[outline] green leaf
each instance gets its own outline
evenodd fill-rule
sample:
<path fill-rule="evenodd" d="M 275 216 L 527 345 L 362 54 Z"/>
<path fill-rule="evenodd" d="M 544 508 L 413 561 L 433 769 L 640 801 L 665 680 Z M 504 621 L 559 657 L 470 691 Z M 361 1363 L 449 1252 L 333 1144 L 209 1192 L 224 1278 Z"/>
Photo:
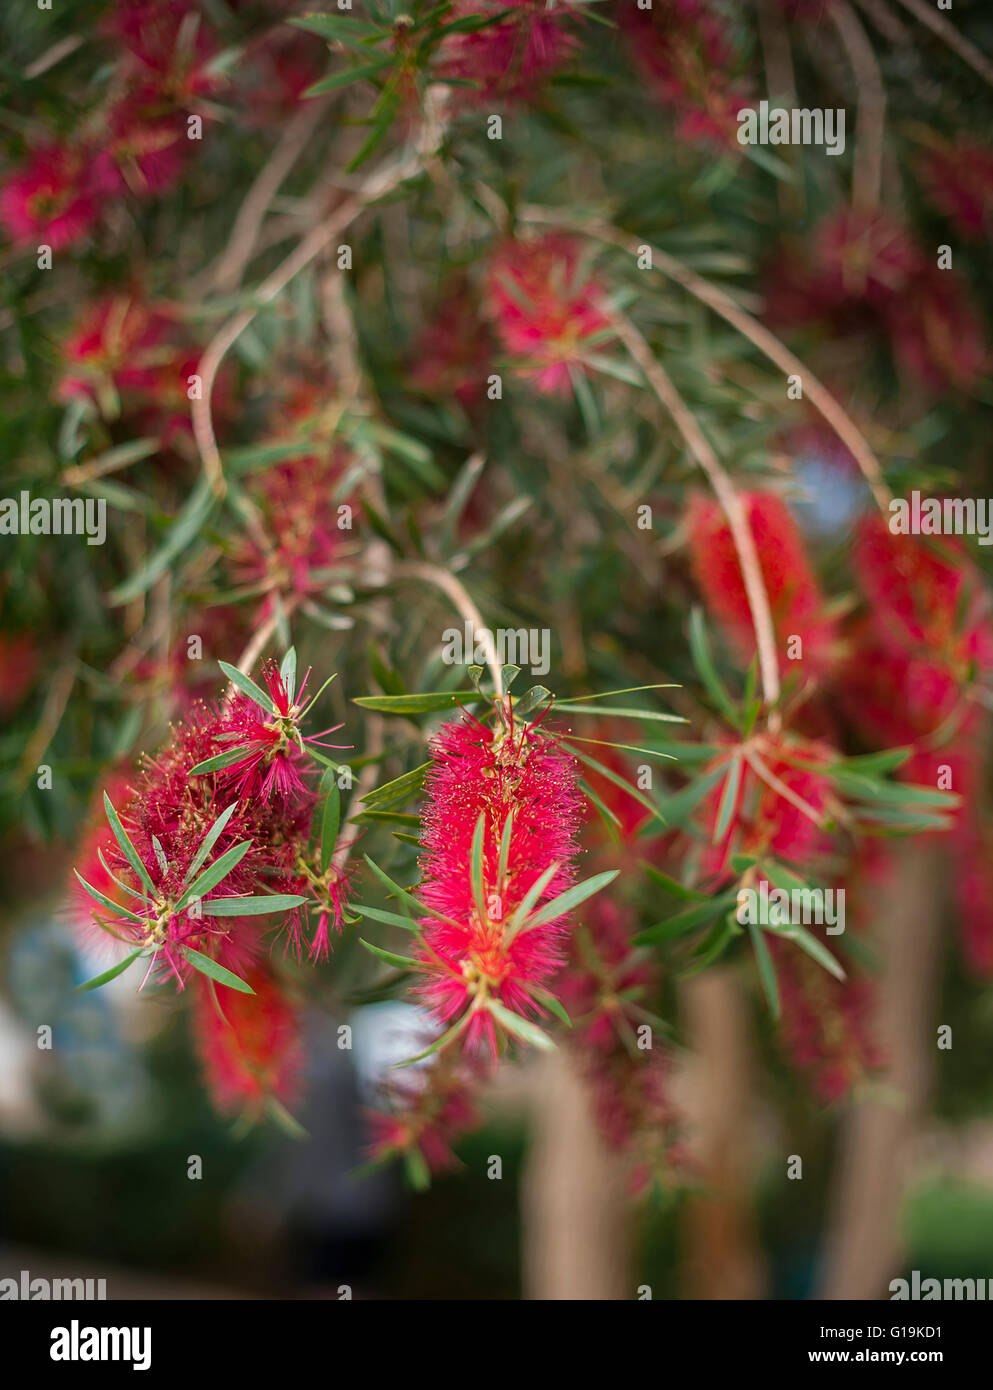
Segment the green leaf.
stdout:
<path fill-rule="evenodd" d="M 73 869 L 75 876 L 87 892 L 92 897 L 102 906 L 113 912 L 115 916 L 123 917 L 131 922 L 146 926 L 145 920 L 127 908 L 121 907 L 89 884 L 77 871 Z"/>
<path fill-rule="evenodd" d="M 245 840 L 232 847 L 206 868 L 187 886 L 176 906 L 177 912 L 186 907 L 193 898 L 202 899 L 228 875 L 244 857 L 252 845 L 252 840 Z"/>
<path fill-rule="evenodd" d="M 779 991 L 773 963 L 762 930 L 754 925 L 749 925 L 748 929 L 754 949 L 760 979 L 773 1019 L 778 1020 L 781 1012 Z"/>
<path fill-rule="evenodd" d="M 549 866 L 532 884 L 506 925 L 504 935 L 505 942 L 510 942 L 523 925 L 529 913 L 538 901 L 561 866 L 556 862 Z"/>
<path fill-rule="evenodd" d="M 709 923 L 722 914 L 737 901 L 737 894 L 733 892 L 722 894 L 683 911 L 638 933 L 634 938 L 635 944 L 653 944 L 657 942 L 669 940 L 685 935 Z"/>
<path fill-rule="evenodd" d="M 454 708 L 458 702 L 478 702 L 481 697 L 475 690 L 465 690 L 452 692 L 436 692 L 390 696 L 386 695 L 361 697 L 354 698 L 352 702 L 363 708 L 381 713 L 397 715 L 410 715 L 434 712 Z"/>
<path fill-rule="evenodd" d="M 291 646 L 286 653 L 280 667 L 280 674 L 289 697 L 290 703 L 292 704 L 296 686 L 297 666 L 297 656 L 295 648 Z"/>
<path fill-rule="evenodd" d="M 149 892 L 154 896 L 157 891 L 142 861 L 123 826 L 108 794 L 104 792 L 104 806 L 113 833 L 127 860 Z"/>
<path fill-rule="evenodd" d="M 660 813 L 669 827 L 678 827 L 686 823 L 693 811 L 709 792 L 725 774 L 724 766 L 713 769 L 690 782 L 685 788 L 662 799 Z"/>
<path fill-rule="evenodd" d="M 483 854 L 486 816 L 484 811 L 479 813 L 473 834 L 470 853 L 470 879 L 474 905 L 479 923 L 484 924 L 488 920 L 487 905 L 484 886 L 484 877 Z"/>
<path fill-rule="evenodd" d="M 315 13 L 290 18 L 286 21 L 295 27 L 310 31 L 329 41 L 341 42 L 347 46 L 355 48 L 360 47 L 365 40 L 385 37 L 387 32 L 375 26 L 344 15 L 322 14 Z"/>
<path fill-rule="evenodd" d="M 714 845 L 722 842 L 730 826 L 734 813 L 741 784 L 743 761 L 739 754 L 735 754 L 729 766 L 720 801 L 712 839 Z"/>
<path fill-rule="evenodd" d="M 740 716 L 718 674 L 711 657 L 709 641 L 702 613 L 698 607 L 691 611 L 689 629 L 691 653 L 696 670 L 715 705 L 733 725 L 738 726 Z"/>
<path fill-rule="evenodd" d="M 323 869 L 327 870 L 332 864 L 340 826 L 341 802 L 340 791 L 334 769 L 327 769 L 323 775 L 321 789 L 325 796 L 321 827 L 320 863 Z"/>
<path fill-rule="evenodd" d="M 235 667 L 224 661 L 219 661 L 218 665 L 228 680 L 268 713 L 274 716 L 279 714 L 270 696 L 258 686 L 250 678 Z"/>
<path fill-rule="evenodd" d="M 307 902 L 306 896 L 287 894 L 256 895 L 254 896 L 235 896 L 215 898 L 202 902 L 201 911 L 204 916 L 251 916 L 266 915 L 288 911 Z"/>
<path fill-rule="evenodd" d="M 669 895 L 681 899 L 699 901 L 709 901 L 709 895 L 683 885 L 667 874 L 653 866 L 643 861 L 642 866 L 653 880 Z"/>
<path fill-rule="evenodd" d="M 613 881 L 618 875 L 618 870 L 609 870 L 595 875 L 568 889 L 542 906 L 540 910 L 522 924 L 521 930 L 529 930 L 544 925 L 560 916 L 565 915 Z"/>
<path fill-rule="evenodd" d="M 365 809 L 380 809 L 389 805 L 402 805 L 419 794 L 423 786 L 425 777 L 432 764 L 429 760 L 397 778 L 374 789 L 360 798 Z"/>
<path fill-rule="evenodd" d="M 504 892 L 508 866 L 510 846 L 514 820 L 514 811 L 512 807 L 507 813 L 501 835 L 499 850 L 497 872 L 497 891 L 501 896 Z"/>
<path fill-rule="evenodd" d="M 189 770 L 187 777 L 201 775 L 222 769 L 235 763 L 253 751 L 249 746 L 241 746 L 212 757 L 198 764 Z"/>
<path fill-rule="evenodd" d="M 545 1051 L 555 1050 L 555 1043 L 545 1032 L 534 1024 L 510 1011 L 492 997 L 487 1003 L 488 1010 L 499 1023 L 511 1034 L 539 1049 Z"/>
<path fill-rule="evenodd" d="M 87 992 L 99 987 L 120 975 L 142 954 L 145 948 L 139 947 L 113 966 L 99 975 L 77 986 L 75 992 Z"/>
<path fill-rule="evenodd" d="M 395 1064 L 397 1069 L 405 1068 L 418 1062 L 439 1051 L 458 1036 L 468 1025 L 472 1014 L 467 1012 L 429 1046 L 421 1052 L 412 1057 Z"/>
<path fill-rule="evenodd" d="M 557 997 L 549 991 L 537 986 L 531 986 L 531 993 L 537 1002 L 552 1013 L 567 1027 L 572 1028 L 572 1022 L 565 1008 Z"/>
<path fill-rule="evenodd" d="M 392 64 L 392 57 L 385 57 L 367 64 L 363 64 L 337 72 L 309 87 L 302 94 L 302 98 L 310 98 L 343 88 L 355 82 L 372 78 Z"/>
<path fill-rule="evenodd" d="M 219 983 L 243 993 L 254 995 L 255 991 L 244 981 L 208 956 L 189 946 L 185 946 L 181 948 L 184 955 L 195 968 L 206 976 Z"/>
<path fill-rule="evenodd" d="M 570 704 L 567 713 L 584 713 L 614 717 L 625 717 L 631 719 L 671 723 L 689 723 L 688 719 L 682 716 L 661 712 L 619 707 L 607 707 L 592 705 Z M 563 702 L 556 701 L 556 706 Z"/>
<path fill-rule="evenodd" d="M 651 690 L 681 688 L 677 683 L 660 683 L 628 688 L 595 694 L 556 699 L 556 705 L 570 705 L 578 702 L 585 703 L 627 694 Z"/>
<path fill-rule="evenodd" d="M 208 518 L 218 503 L 209 484 L 202 477 L 195 487 L 166 534 L 164 542 L 135 574 L 110 593 L 110 603 L 116 606 L 128 603 L 145 592 L 171 567 L 178 556 L 205 528 Z"/>
<path fill-rule="evenodd" d="M 406 931 L 416 933 L 419 929 L 418 924 L 411 919 L 385 910 L 371 907 L 361 904 L 350 904 L 351 909 L 366 918 L 402 929 Z"/>
<path fill-rule="evenodd" d="M 664 822 L 664 818 L 658 806 L 625 779 L 608 767 L 578 749 L 572 747 L 572 751 L 579 760 L 614 784 L 622 789 L 655 818 Z"/>
<path fill-rule="evenodd" d="M 827 971 L 840 981 L 846 980 L 846 973 L 838 960 L 814 935 L 801 925 L 794 925 L 775 930 L 778 937 L 793 941 Z"/>
<path fill-rule="evenodd" d="M 396 883 L 377 865 L 365 854 L 364 860 L 376 876 L 392 894 L 418 917 L 428 915 L 433 916 L 449 925 L 459 927 L 458 923 L 419 900 Z"/>
<path fill-rule="evenodd" d="M 385 950 L 369 942 L 363 938 L 359 938 L 360 944 L 376 957 L 388 964 L 406 971 L 416 968 L 417 962 L 405 956 Z"/>
<path fill-rule="evenodd" d="M 214 822 L 204 837 L 184 876 L 184 883 L 189 882 L 205 862 L 214 845 L 237 808 L 238 802 L 232 802 Z"/>
<path fill-rule="evenodd" d="M 550 700 L 555 698 L 547 688 L 539 684 L 531 687 L 520 700 L 515 700 L 513 708 L 515 713 L 522 715 L 528 714 Z"/>

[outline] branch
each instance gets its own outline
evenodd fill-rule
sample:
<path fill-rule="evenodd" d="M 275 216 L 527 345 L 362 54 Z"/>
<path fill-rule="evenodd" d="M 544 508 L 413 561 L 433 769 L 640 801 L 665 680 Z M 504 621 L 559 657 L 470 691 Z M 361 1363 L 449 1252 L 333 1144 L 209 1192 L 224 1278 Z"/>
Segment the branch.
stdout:
<path fill-rule="evenodd" d="M 880 465 L 862 433 L 842 407 L 816 377 L 771 333 L 725 292 L 658 248 L 651 247 L 653 266 L 724 318 L 788 375 L 797 374 L 802 376 L 805 395 L 850 451 L 858 464 L 880 509 L 886 513 L 892 496 L 883 478 Z M 556 225 L 616 246 L 635 257 L 642 242 L 606 224 L 581 221 L 542 207 L 530 206 L 520 210 L 520 220 Z"/>
<path fill-rule="evenodd" d="M 753 534 L 740 497 L 693 414 L 640 333 L 625 315 L 606 306 L 618 336 L 677 426 L 691 452 L 706 475 L 729 523 L 742 574 L 756 637 L 764 695 L 768 704 L 773 707 L 781 696 L 774 624 Z M 779 723 L 774 713 L 770 723 Z"/>
<path fill-rule="evenodd" d="M 408 577 L 421 580 L 436 587 L 449 598 L 464 620 L 470 624 L 485 650 L 487 666 L 494 685 L 494 692 L 499 697 L 502 693 L 502 671 L 492 636 L 486 627 L 479 610 L 460 581 L 453 575 L 438 566 L 424 562 L 408 562 L 397 566 L 394 572 L 397 577 Z"/>
<path fill-rule="evenodd" d="M 860 210 L 873 209 L 878 206 L 881 188 L 885 125 L 886 93 L 873 48 L 858 18 L 846 0 L 840 0 L 830 8 L 830 14 L 845 48 L 855 76 L 858 89 L 857 130 L 853 164 L 853 205 Z"/>
<path fill-rule="evenodd" d="M 384 196 L 423 169 L 436 148 L 442 128 L 436 120 L 428 119 L 423 129 L 423 137 L 416 148 L 409 149 L 369 177 L 357 193 L 346 199 L 304 237 L 293 252 L 263 281 L 254 294 L 252 305 L 239 311 L 224 324 L 206 349 L 200 361 L 201 397 L 191 403 L 193 431 L 205 474 L 215 495 L 222 498 L 227 490 L 211 415 L 211 397 L 218 370 L 227 352 L 263 307 L 277 297 L 290 281 L 330 244 L 335 236 L 351 223 L 368 204 Z"/>

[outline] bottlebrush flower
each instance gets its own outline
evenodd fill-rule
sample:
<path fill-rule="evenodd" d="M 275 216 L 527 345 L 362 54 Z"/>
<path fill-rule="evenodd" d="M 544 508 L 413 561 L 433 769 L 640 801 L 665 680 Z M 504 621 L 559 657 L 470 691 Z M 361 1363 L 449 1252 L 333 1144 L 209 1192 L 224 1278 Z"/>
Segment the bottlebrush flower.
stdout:
<path fill-rule="evenodd" d="M 952 142 L 929 136 L 929 147 L 918 161 L 918 170 L 928 196 L 934 205 L 953 221 L 958 231 L 969 239 L 977 239 L 993 231 L 993 148 L 969 137 L 959 136 Z"/>
<path fill-rule="evenodd" d="M 414 388 L 432 397 L 455 397 L 465 408 L 470 408 L 483 398 L 492 361 L 493 348 L 486 325 L 481 319 L 481 311 L 467 282 L 461 276 L 446 288 L 444 296 L 417 339 L 411 356 L 412 364 L 409 380 Z"/>
<path fill-rule="evenodd" d="M 830 852 L 832 842 L 826 830 L 834 800 L 833 787 L 826 770 L 836 758 L 831 749 L 814 741 L 779 735 L 765 734 L 753 737 L 747 748 L 752 761 L 743 761 L 740 780 L 724 833 L 716 840 L 726 779 L 722 776 L 703 799 L 697 819 L 707 838 L 707 846 L 701 853 L 701 866 L 705 881 L 717 883 L 729 874 L 732 857 L 741 854 L 761 859 L 768 855 L 809 869 Z M 722 755 L 704 768 L 704 773 L 731 766 L 730 756 Z"/>
<path fill-rule="evenodd" d="M 871 637 L 897 661 L 910 657 L 918 675 L 900 695 L 908 710 L 926 719 L 929 711 L 935 728 L 947 715 L 956 690 L 963 691 L 972 679 L 993 669 L 993 606 L 980 572 L 956 537 L 895 534 L 881 517 L 873 514 L 864 518 L 857 529 L 851 560 L 860 586 L 869 603 Z M 944 697 L 937 698 L 939 684 L 946 686 Z"/>
<path fill-rule="evenodd" d="M 457 0 L 449 19 L 456 19 L 510 12 L 501 20 L 475 32 L 450 34 L 443 39 L 437 54 L 437 76 L 471 82 L 476 90 L 471 95 L 473 102 L 491 102 L 497 99 L 532 99 L 544 81 L 564 66 L 577 48 L 577 39 L 565 29 L 565 20 L 577 17 L 571 5 L 551 0 L 461 0 Z"/>
<path fill-rule="evenodd" d="M 164 446 L 178 433 L 190 431 L 190 407 L 186 392 L 189 377 L 198 372 L 198 355 L 173 315 L 154 303 L 146 303 L 136 291 L 104 297 L 86 308 L 80 320 L 62 345 L 63 372 L 56 390 L 58 400 L 85 399 L 94 401 L 105 419 L 112 420 L 125 416 L 146 433 L 158 435 Z M 215 418 L 224 418 L 230 406 L 230 374 L 221 372 L 212 398 Z"/>
<path fill-rule="evenodd" d="M 771 493 L 742 494 L 742 503 L 753 536 L 773 620 L 780 671 L 785 676 L 792 671 L 823 678 L 835 663 L 836 633 L 834 623 L 826 614 L 825 602 L 807 556 L 806 545 L 784 501 Z M 752 617 L 731 529 L 718 503 L 697 493 L 691 500 L 687 519 L 694 576 L 704 596 L 708 610 L 719 620 L 739 660 L 747 665 L 755 655 L 756 643 Z M 802 643 L 802 660 L 790 659 L 790 640 L 799 636 Z"/>
<path fill-rule="evenodd" d="M 129 0 L 115 8 L 105 24 L 107 34 L 119 43 L 126 57 L 132 61 L 137 73 L 134 82 L 154 89 L 160 99 L 182 107 L 220 87 L 222 78 L 209 66 L 217 51 L 216 43 L 198 8 L 188 0 Z"/>
<path fill-rule="evenodd" d="M 424 816 L 421 899 L 432 914 L 423 918 L 420 959 L 427 976 L 419 991 L 439 1022 L 465 1034 L 466 1046 L 474 1052 L 487 1047 L 496 1055 L 498 1031 L 528 1032 L 521 1020 L 545 1013 L 542 990 L 561 963 L 570 923 L 564 914 L 545 920 L 540 909 L 564 892 L 573 881 L 581 807 L 574 761 L 548 731 L 508 718 L 495 727 L 464 718 L 445 725 L 432 741 L 432 766 L 426 781 L 427 804 Z"/>
<path fill-rule="evenodd" d="M 304 777 L 306 744 L 318 744 L 324 734 L 334 732 L 342 726 L 337 725 L 317 735 L 302 735 L 300 724 L 322 691 L 310 701 L 302 700 L 309 671 L 295 691 L 274 661 L 263 665 L 264 691 L 255 686 L 255 694 L 240 693 L 234 697 L 227 712 L 221 720 L 217 738 L 230 746 L 227 764 L 220 773 L 221 782 L 229 785 L 240 798 L 257 798 L 268 805 L 273 799 L 280 804 L 298 802 L 308 795 Z M 233 669 L 222 664 L 222 668 L 231 676 Z M 343 747 L 321 743 L 322 747 Z"/>
<path fill-rule="evenodd" d="M 10 238 L 17 244 L 49 245 L 54 252 L 78 243 L 93 229 L 100 217 L 104 199 L 120 185 L 111 161 L 105 153 L 77 146 L 50 144 L 33 150 L 25 167 L 11 176 L 0 190 L 0 220 Z"/>
<path fill-rule="evenodd" d="M 108 153 L 119 171 L 124 184 L 137 196 L 152 196 L 164 193 L 179 180 L 193 143 L 187 138 L 186 116 L 182 112 L 166 109 L 154 89 L 147 89 L 130 95 L 110 108 L 107 118 L 109 136 Z"/>
<path fill-rule="evenodd" d="M 247 1115 L 250 1119 L 260 1119 L 272 1099 L 288 1105 L 298 1094 L 304 1062 L 298 1016 L 270 968 L 260 965 L 248 969 L 245 979 L 254 993 L 246 994 L 229 990 L 217 991 L 209 980 L 197 976 L 194 992 L 194 1039 L 212 1100 L 222 1113 Z"/>
<path fill-rule="evenodd" d="M 876 211 L 867 213 L 846 207 L 824 219 L 816 229 L 810 249 L 791 259 L 778 256 L 767 281 L 767 314 L 774 322 L 789 324 L 823 320 L 840 330 L 858 326 L 886 327 L 883 315 L 922 272 L 926 263 L 907 230 L 889 215 Z"/>
<path fill-rule="evenodd" d="M 381 1107 L 368 1111 L 366 1116 L 371 1135 L 368 1153 L 373 1162 L 384 1162 L 397 1157 L 403 1157 L 412 1183 L 417 1188 L 427 1187 L 430 1175 L 447 1171 L 456 1166 L 458 1161 L 452 1147 L 454 1141 L 478 1124 L 477 1112 L 471 1098 L 472 1083 L 479 1080 L 477 1070 L 461 1056 L 456 1062 L 450 1054 L 442 1054 L 424 1069 L 403 1077 L 392 1076 L 380 1088 Z"/>
<path fill-rule="evenodd" d="M 990 362 L 984 326 L 970 303 L 968 287 L 950 271 L 930 267 L 915 278 L 909 292 L 893 303 L 888 312 L 888 324 L 896 357 L 921 384 L 934 391 L 949 387 L 967 391 L 974 387 L 986 373 Z"/>
<path fill-rule="evenodd" d="M 193 966 L 233 989 L 244 988 L 241 977 L 262 952 L 264 923 L 289 917 L 290 932 L 299 945 L 303 932 L 300 913 L 312 899 L 322 917 L 340 918 L 347 891 L 347 874 L 308 874 L 304 867 L 315 859 L 307 844 L 316 797 L 304 781 L 299 756 L 293 756 L 292 770 L 274 774 L 267 795 L 261 795 L 273 763 L 284 756 L 283 735 L 301 757 L 306 744 L 298 723 L 310 709 L 294 703 L 295 654 L 290 650 L 281 670 L 267 669 L 267 692 L 222 662 L 223 671 L 272 707 L 260 713 L 276 726 L 277 739 L 263 729 L 264 747 L 231 747 L 231 705 L 195 708 L 156 757 L 145 759 L 121 816 L 105 801 L 114 842 L 105 866 L 125 898 L 80 875 L 84 887 L 104 911 L 96 920 L 135 949 L 122 968 L 141 953 L 151 970 L 170 976 L 183 988 Z M 319 920 L 310 948 L 312 958 L 326 952 L 329 921 Z M 335 834 L 322 850 L 333 869 Z M 250 793 L 240 801 L 231 786 L 232 778 Z M 234 717 L 237 733 L 246 734 L 247 721 Z"/>
<path fill-rule="evenodd" d="M 518 374 L 532 380 L 539 391 L 565 393 L 570 387 L 570 370 L 581 369 L 584 354 L 595 351 L 608 331 L 608 321 L 597 304 L 604 292 L 584 267 L 577 244 L 566 237 L 553 234 L 530 241 L 507 241 L 494 253 L 488 280 L 488 304 L 504 349 L 517 360 Z"/>
<path fill-rule="evenodd" d="M 746 102 L 742 93 L 734 88 L 731 70 L 733 60 L 731 46 L 721 21 L 705 0 L 672 0 L 645 11 L 633 5 L 619 6 L 619 20 L 634 61 L 660 103 L 679 115 L 678 133 L 687 140 L 701 140 L 739 154 L 737 112 Z"/>
<path fill-rule="evenodd" d="M 842 981 L 824 971 L 816 962 L 767 931 L 765 935 L 774 964 L 782 1008 L 782 1041 L 795 1067 L 811 1073 L 817 1091 L 824 1103 L 836 1102 L 848 1094 L 852 1087 L 884 1063 L 885 1056 L 874 1036 L 872 1026 L 875 992 L 869 981 L 851 976 Z"/>

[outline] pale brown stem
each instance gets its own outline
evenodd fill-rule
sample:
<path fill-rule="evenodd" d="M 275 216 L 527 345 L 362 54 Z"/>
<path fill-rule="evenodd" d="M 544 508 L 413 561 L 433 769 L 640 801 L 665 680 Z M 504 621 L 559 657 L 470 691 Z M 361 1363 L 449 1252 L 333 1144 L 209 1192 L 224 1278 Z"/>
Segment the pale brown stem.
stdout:
<path fill-rule="evenodd" d="M 203 288 L 211 287 L 229 294 L 240 285 L 245 270 L 255 250 L 262 225 L 272 200 L 305 148 L 319 121 L 327 115 L 327 102 L 312 100 L 302 106 L 289 122 L 266 163 L 255 179 L 240 207 L 226 247 L 198 285 Z"/>
<path fill-rule="evenodd" d="M 754 1176 L 754 1116 L 752 1108 L 752 1062 L 747 1004 L 739 978 L 727 967 L 719 967 L 682 982 L 680 997 L 692 1057 L 684 1107 L 693 1151 L 702 1165 L 703 1192 L 690 1198 L 686 1210 L 688 1296 L 701 1299 L 753 1300 L 762 1296 L 765 1271 L 755 1236 L 752 1187 Z"/>
<path fill-rule="evenodd" d="M 978 48 L 965 38 L 925 0 L 898 0 L 904 7 L 935 34 L 989 84 L 993 86 L 993 66 Z"/>
<path fill-rule="evenodd" d="M 627 317 L 615 310 L 608 309 L 612 323 L 621 341 L 672 418 L 692 454 L 708 479 L 728 522 L 739 561 L 756 637 L 763 689 L 767 705 L 774 707 L 781 695 L 774 624 L 753 534 L 741 498 L 695 418 L 643 337 Z M 774 710 L 770 717 L 770 725 L 778 724 L 778 716 Z"/>
<path fill-rule="evenodd" d="M 440 567 L 426 562 L 407 562 L 396 566 L 395 576 L 419 579 L 437 588 L 449 598 L 463 619 L 472 626 L 476 639 L 482 642 L 485 652 L 485 657 L 496 695 L 502 694 L 502 679 L 501 668 L 492 635 L 486 627 L 479 610 L 462 584 L 456 577 Z"/>
<path fill-rule="evenodd" d="M 535 1060 L 530 1072 L 531 1123 L 529 1148 L 522 1181 L 522 1268 L 524 1298 L 532 1300 L 617 1300 L 637 1298 L 631 1264 L 630 1208 L 625 1187 L 625 1168 L 618 1156 L 607 1148 L 595 1123 L 586 1086 L 567 1050 L 561 1049 Z"/>
<path fill-rule="evenodd" d="M 846 0 L 836 0 L 829 12 L 845 48 L 855 76 L 858 88 L 857 134 L 853 162 L 852 202 L 860 211 L 878 208 L 881 190 L 885 127 L 886 92 L 872 45 L 855 13 Z"/>
<path fill-rule="evenodd" d="M 934 1009 L 940 938 L 941 851 L 915 843 L 900 848 L 893 885 L 878 897 L 882 970 L 879 986 L 878 1027 L 890 1060 L 884 1079 L 887 1092 L 856 1101 L 847 1117 L 828 1225 L 829 1239 L 824 1276 L 819 1296 L 827 1300 L 885 1298 L 888 1280 L 898 1273 L 901 1260 L 901 1210 L 908 1177 L 909 1149 L 922 1115 L 936 1053 Z"/>
<path fill-rule="evenodd" d="M 880 509 L 886 513 L 892 496 L 883 478 L 879 463 L 861 432 L 842 407 L 816 377 L 771 333 L 725 292 L 658 248 L 651 247 L 653 266 L 728 321 L 786 374 L 801 376 L 805 396 L 851 452 L 862 472 Z M 643 242 L 606 224 L 581 221 L 542 207 L 528 206 L 520 211 L 521 220 L 557 225 L 618 247 L 635 257 Z"/>
<path fill-rule="evenodd" d="M 339 233 L 353 221 L 366 206 L 391 191 L 424 167 L 436 147 L 423 138 L 416 149 L 410 149 L 368 178 L 359 192 L 346 199 L 327 217 L 304 237 L 294 250 L 262 283 L 254 293 L 252 305 L 239 311 L 224 324 L 207 347 L 200 361 L 201 396 L 191 403 L 193 433 L 201 458 L 205 475 L 215 495 L 222 497 L 227 489 L 212 420 L 211 399 L 218 370 L 227 352 L 251 323 L 260 309 L 277 297 L 290 281 L 325 249 Z M 441 138 L 437 123 L 428 120 L 424 129 L 435 139 Z"/>

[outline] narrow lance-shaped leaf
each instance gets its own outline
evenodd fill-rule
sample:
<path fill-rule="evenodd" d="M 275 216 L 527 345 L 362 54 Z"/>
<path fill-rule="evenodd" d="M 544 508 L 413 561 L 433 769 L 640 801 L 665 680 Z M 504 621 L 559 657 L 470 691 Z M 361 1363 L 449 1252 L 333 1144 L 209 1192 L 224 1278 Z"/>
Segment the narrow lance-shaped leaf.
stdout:
<path fill-rule="evenodd" d="M 195 897 L 202 898 L 215 887 L 235 868 L 251 847 L 252 840 L 245 840 L 228 850 L 199 874 L 195 880 L 187 886 L 176 907 L 180 911 Z"/>
<path fill-rule="evenodd" d="M 154 895 L 156 890 L 149 874 L 121 822 L 108 794 L 104 792 L 104 806 L 113 833 L 127 860 L 149 892 Z"/>
<path fill-rule="evenodd" d="M 219 666 L 229 681 L 267 712 L 273 716 L 277 715 L 276 707 L 269 695 L 258 686 L 250 678 L 235 667 L 221 660 Z"/>
<path fill-rule="evenodd" d="M 99 987 L 120 975 L 142 954 L 145 948 L 139 947 L 113 966 L 99 975 L 77 986 L 75 992 L 87 992 Z"/>
<path fill-rule="evenodd" d="M 205 835 L 184 876 L 184 882 L 189 882 L 202 866 L 237 808 L 237 802 L 233 802 L 219 815 Z"/>
<path fill-rule="evenodd" d="M 240 992 L 254 995 L 255 991 L 243 980 L 209 957 L 189 946 L 182 946 L 182 953 L 196 969 L 217 983 L 223 984 Z"/>
<path fill-rule="evenodd" d="M 291 894 L 265 894 L 256 896 L 234 896 L 209 899 L 201 903 L 201 911 L 204 916 L 252 916 L 267 915 L 289 911 L 307 902 L 307 897 Z"/>

